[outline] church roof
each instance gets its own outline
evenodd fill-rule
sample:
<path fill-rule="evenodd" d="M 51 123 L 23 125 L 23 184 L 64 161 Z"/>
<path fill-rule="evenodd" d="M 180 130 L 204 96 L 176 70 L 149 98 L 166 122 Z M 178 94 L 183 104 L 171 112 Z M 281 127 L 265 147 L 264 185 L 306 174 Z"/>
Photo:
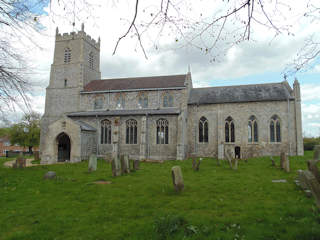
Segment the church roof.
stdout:
<path fill-rule="evenodd" d="M 286 81 L 278 83 L 258 84 L 249 85 L 227 86 L 218 87 L 196 88 L 192 89 L 189 97 L 188 104 L 203 104 L 226 103 L 253 102 L 266 101 L 281 101 L 293 98 L 291 94 L 292 90 Z"/>
<path fill-rule="evenodd" d="M 90 125 L 82 121 L 79 120 L 75 122 L 79 125 L 80 125 L 81 130 L 84 131 L 96 131 L 96 129 Z"/>
<path fill-rule="evenodd" d="M 177 108 L 164 108 L 162 109 L 142 109 L 122 110 L 113 110 L 95 111 L 91 111 L 75 112 L 67 114 L 69 118 L 70 117 L 75 117 L 94 116 L 116 116 L 137 115 L 147 115 L 145 114 L 152 115 L 176 115 L 180 114 L 180 110 Z"/>
<path fill-rule="evenodd" d="M 160 89 L 181 88 L 185 88 L 186 73 L 182 75 L 156 76 L 146 77 L 126 78 L 110 79 L 98 80 L 94 80 L 88 83 L 84 88 L 83 92 L 99 92 L 123 90 L 131 91 L 145 89 Z"/>

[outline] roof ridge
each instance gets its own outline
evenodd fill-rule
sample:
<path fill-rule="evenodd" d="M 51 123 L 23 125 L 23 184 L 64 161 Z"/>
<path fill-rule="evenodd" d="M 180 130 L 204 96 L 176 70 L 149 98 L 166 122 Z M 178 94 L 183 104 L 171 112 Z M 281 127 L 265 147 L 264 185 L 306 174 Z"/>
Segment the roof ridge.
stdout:
<path fill-rule="evenodd" d="M 253 84 L 249 84 L 233 85 L 220 86 L 204 87 L 198 88 L 194 88 L 191 90 L 196 89 L 203 89 L 218 88 L 223 88 L 227 87 L 230 88 L 234 88 L 244 86 L 255 86 L 270 85 L 281 84 L 281 86 L 283 82 L 274 82 L 272 83 L 267 83 Z"/>
<path fill-rule="evenodd" d="M 175 74 L 173 75 L 165 75 L 149 76 L 133 77 L 126 77 L 114 78 L 102 79 L 98 80 L 100 79 L 92 80 L 93 81 L 101 81 L 116 80 L 122 80 L 135 79 L 148 78 L 163 77 L 167 77 L 182 76 L 187 76 L 187 74 Z"/>

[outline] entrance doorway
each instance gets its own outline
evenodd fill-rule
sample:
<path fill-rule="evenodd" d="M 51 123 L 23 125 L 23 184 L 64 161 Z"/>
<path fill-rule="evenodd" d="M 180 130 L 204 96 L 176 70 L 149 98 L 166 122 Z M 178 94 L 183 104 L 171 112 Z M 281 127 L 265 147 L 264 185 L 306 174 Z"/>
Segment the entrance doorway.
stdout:
<path fill-rule="evenodd" d="M 240 155 L 241 151 L 240 153 L 240 148 L 241 147 L 237 146 L 235 148 L 235 158 L 236 158 L 240 159 L 241 153 Z"/>
<path fill-rule="evenodd" d="M 70 139 L 68 135 L 64 133 L 60 133 L 57 138 L 58 146 L 58 162 L 63 162 L 67 160 L 69 161 L 70 159 L 70 154 L 71 146 Z"/>

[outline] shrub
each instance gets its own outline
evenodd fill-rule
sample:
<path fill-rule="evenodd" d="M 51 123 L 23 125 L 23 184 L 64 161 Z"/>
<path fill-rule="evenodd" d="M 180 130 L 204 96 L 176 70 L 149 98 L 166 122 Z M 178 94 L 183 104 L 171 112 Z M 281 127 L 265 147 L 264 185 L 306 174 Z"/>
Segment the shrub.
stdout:
<path fill-rule="evenodd" d="M 316 145 L 320 145 L 320 138 L 305 138 L 303 139 L 304 143 L 304 150 L 313 150 L 314 146 Z"/>

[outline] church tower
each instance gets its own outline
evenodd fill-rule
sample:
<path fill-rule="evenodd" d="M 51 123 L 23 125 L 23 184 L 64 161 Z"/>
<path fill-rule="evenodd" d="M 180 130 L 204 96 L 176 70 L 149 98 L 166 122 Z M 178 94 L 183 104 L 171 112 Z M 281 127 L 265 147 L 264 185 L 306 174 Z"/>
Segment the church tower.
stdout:
<path fill-rule="evenodd" d="M 84 24 L 81 25 L 81 31 L 60 34 L 58 28 L 56 30 L 54 56 L 53 62 L 51 66 L 50 80 L 49 85 L 46 89 L 45 112 L 41 122 L 41 132 L 40 149 L 42 144 L 44 144 L 43 139 L 49 124 L 59 119 L 67 113 L 79 111 L 80 99 L 80 91 L 92 80 L 97 80 L 101 79 L 100 64 L 100 37 L 97 42 L 84 32 Z"/>

